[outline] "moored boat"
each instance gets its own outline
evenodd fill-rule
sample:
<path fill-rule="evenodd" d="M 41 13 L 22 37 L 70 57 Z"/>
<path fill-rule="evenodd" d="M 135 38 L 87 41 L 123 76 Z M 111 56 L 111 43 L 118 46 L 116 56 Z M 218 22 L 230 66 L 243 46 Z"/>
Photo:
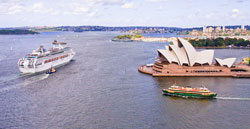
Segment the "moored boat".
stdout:
<path fill-rule="evenodd" d="M 204 87 L 197 88 L 185 87 L 173 85 L 167 89 L 163 89 L 163 94 L 169 95 L 172 96 L 186 97 L 197 98 L 215 98 L 217 94 L 213 92 L 212 92 L 206 88 Z"/>

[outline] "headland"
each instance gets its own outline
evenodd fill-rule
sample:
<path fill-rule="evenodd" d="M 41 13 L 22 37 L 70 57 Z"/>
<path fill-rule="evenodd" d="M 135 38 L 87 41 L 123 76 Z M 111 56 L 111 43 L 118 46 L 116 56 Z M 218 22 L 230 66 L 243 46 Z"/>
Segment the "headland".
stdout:
<path fill-rule="evenodd" d="M 17 35 L 32 34 L 39 34 L 39 33 L 34 31 L 22 29 L 16 29 L 12 30 L 2 29 L 4 30 L 0 30 L 0 35 Z"/>

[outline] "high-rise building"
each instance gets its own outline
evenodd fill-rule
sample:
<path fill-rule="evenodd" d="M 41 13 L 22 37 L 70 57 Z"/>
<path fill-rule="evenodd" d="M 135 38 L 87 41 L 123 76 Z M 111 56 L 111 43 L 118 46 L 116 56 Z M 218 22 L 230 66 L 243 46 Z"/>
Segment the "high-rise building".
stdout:
<path fill-rule="evenodd" d="M 225 31 L 225 27 L 224 25 L 222 30 L 223 30 L 224 33 Z"/>
<path fill-rule="evenodd" d="M 241 27 L 241 30 L 244 30 L 245 28 L 243 24 Z"/>
<path fill-rule="evenodd" d="M 235 31 L 235 32 L 240 33 L 241 31 L 241 30 L 238 26 Z"/>
<path fill-rule="evenodd" d="M 214 30 L 214 28 L 213 27 L 209 27 L 208 29 L 208 33 L 212 33 Z"/>
<path fill-rule="evenodd" d="M 217 26 L 215 30 L 217 31 L 215 32 L 220 32 L 221 31 L 221 27 L 219 26 L 218 27 Z"/>
<path fill-rule="evenodd" d="M 207 30 L 206 26 L 203 26 L 203 33 L 206 33 L 207 31 Z"/>

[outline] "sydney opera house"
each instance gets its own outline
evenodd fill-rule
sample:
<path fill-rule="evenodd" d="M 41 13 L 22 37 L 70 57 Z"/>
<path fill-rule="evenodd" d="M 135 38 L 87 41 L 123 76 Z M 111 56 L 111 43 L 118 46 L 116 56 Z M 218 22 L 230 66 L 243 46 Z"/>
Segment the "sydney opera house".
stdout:
<path fill-rule="evenodd" d="M 173 40 L 169 45 L 164 48 L 166 49 L 159 49 L 157 50 L 158 54 L 158 56 L 154 64 L 150 65 L 143 65 L 138 68 L 139 71 L 147 74 L 151 74 L 153 76 L 211 76 L 234 77 L 250 77 L 250 70 L 249 66 L 239 66 L 235 65 L 236 58 L 228 58 L 224 59 L 214 58 L 214 50 L 210 50 L 196 51 L 195 49 L 188 41 L 181 38 L 176 38 L 176 40 Z M 215 59 L 214 61 L 212 60 Z"/>

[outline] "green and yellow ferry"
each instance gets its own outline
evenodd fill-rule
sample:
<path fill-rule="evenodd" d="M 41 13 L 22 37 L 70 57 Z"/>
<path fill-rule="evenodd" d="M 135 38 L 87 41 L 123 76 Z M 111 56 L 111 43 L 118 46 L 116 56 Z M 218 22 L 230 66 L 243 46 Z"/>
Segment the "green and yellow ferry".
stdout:
<path fill-rule="evenodd" d="M 163 94 L 173 96 L 183 97 L 200 98 L 215 98 L 217 94 L 213 92 L 212 92 L 206 88 L 204 87 L 197 88 L 185 87 L 173 85 L 167 89 L 163 89 Z"/>

